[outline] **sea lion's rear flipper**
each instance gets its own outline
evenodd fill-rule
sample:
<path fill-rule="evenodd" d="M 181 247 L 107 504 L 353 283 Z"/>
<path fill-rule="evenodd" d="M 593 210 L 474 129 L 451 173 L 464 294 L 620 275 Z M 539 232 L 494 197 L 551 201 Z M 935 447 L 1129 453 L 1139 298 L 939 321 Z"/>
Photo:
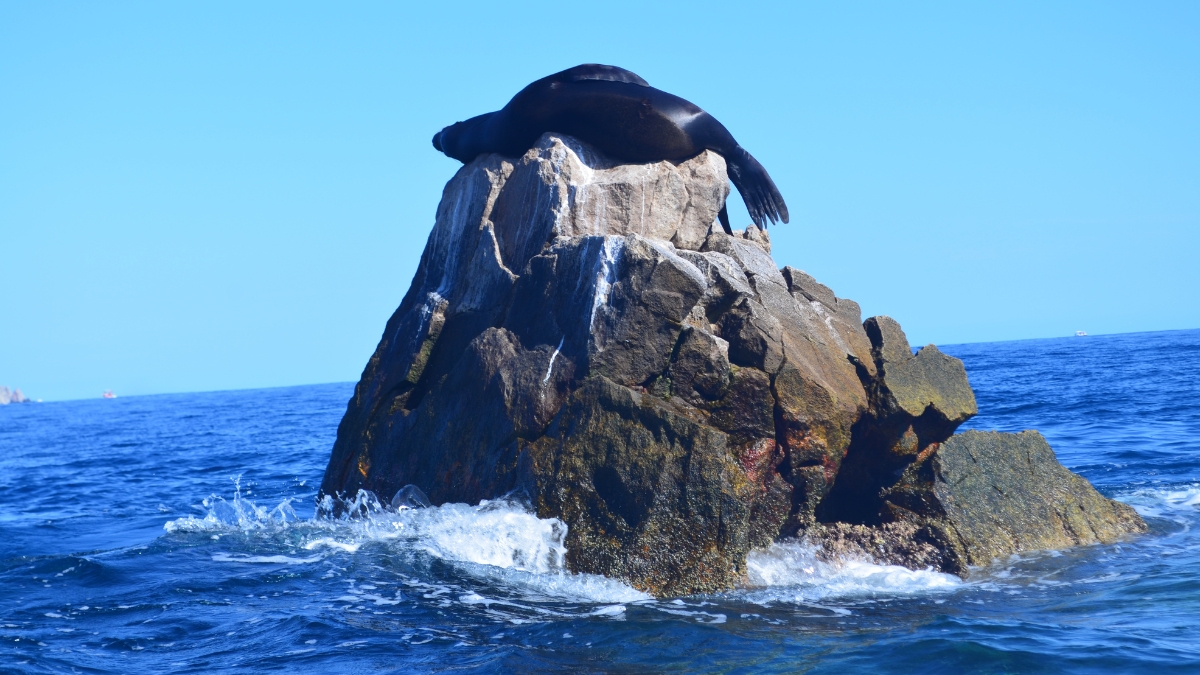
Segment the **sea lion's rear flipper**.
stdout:
<path fill-rule="evenodd" d="M 786 205 L 779 191 L 763 166 L 740 146 L 726 158 L 728 175 L 741 195 L 753 222 L 760 228 L 766 228 L 767 221 L 789 223 L 789 217 Z"/>
<path fill-rule="evenodd" d="M 575 82 L 593 80 L 619 82 L 639 85 L 646 87 L 650 86 L 645 80 L 634 73 L 625 69 L 613 66 L 598 64 L 583 64 L 550 76 L 554 81 Z"/>

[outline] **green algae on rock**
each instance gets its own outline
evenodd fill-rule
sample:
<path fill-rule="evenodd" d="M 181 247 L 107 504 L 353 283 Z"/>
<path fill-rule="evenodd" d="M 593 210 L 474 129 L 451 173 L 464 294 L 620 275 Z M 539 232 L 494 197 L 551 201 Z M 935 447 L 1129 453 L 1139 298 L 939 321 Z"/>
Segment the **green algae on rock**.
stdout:
<path fill-rule="evenodd" d="M 912 523 L 927 529 L 931 539 L 939 542 L 946 556 L 942 568 L 965 576 L 968 566 L 983 565 L 1016 552 L 1053 549 L 1116 541 L 1127 534 L 1146 531 L 1145 523 L 1132 507 L 1101 496 L 1089 482 L 1061 465 L 1044 437 L 1036 431 L 1010 433 L 968 431 L 954 436 L 907 469 L 899 482 L 884 491 L 883 498 L 890 521 Z"/>

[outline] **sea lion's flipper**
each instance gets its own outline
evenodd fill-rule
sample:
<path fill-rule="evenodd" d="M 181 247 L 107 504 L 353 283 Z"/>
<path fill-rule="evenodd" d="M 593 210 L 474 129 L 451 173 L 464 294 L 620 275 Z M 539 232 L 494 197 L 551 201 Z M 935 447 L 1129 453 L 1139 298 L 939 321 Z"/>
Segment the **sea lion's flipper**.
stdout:
<path fill-rule="evenodd" d="M 646 87 L 650 86 L 645 80 L 634 73 L 625 69 L 613 66 L 598 64 L 582 64 L 551 76 L 552 80 L 567 82 L 575 82 L 591 80 L 620 82 L 639 85 Z"/>
<path fill-rule="evenodd" d="M 736 150 L 726 157 L 728 175 L 741 195 L 753 222 L 760 228 L 765 228 L 768 221 L 788 223 L 789 217 L 786 205 L 780 193 L 764 167 L 739 145 Z"/>
<path fill-rule="evenodd" d="M 723 229 L 726 234 L 732 234 L 732 231 L 727 209 L 727 204 L 723 203 L 718 215 L 718 219 Z"/>

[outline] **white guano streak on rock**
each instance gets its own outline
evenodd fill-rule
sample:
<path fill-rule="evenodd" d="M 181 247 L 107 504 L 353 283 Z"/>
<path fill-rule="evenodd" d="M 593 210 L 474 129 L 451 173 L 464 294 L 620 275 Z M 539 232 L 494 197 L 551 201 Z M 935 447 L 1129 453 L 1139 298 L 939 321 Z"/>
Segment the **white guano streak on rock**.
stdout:
<path fill-rule="evenodd" d="M 616 271 L 616 266 L 624 247 L 624 240 L 613 235 L 605 238 L 602 248 L 602 254 L 599 261 L 599 269 L 597 273 L 595 289 L 589 322 L 589 333 L 593 328 L 597 310 L 607 302 L 612 285 L 615 281 Z"/>
<path fill-rule="evenodd" d="M 566 188 L 565 203 L 555 215 L 554 232 L 556 236 L 562 236 L 564 229 L 564 219 L 585 211 L 584 206 L 588 201 L 588 188 L 593 184 L 594 176 L 594 170 L 584 162 L 578 161 L 572 162 L 569 171 L 564 170 L 569 154 L 559 149 L 564 146 L 556 146 L 551 152 L 550 164 L 554 169 L 555 174 L 564 177 L 566 181 Z"/>
<path fill-rule="evenodd" d="M 518 276 L 517 274 L 508 268 L 505 264 L 498 240 L 495 234 L 494 224 L 489 220 L 484 223 L 483 230 L 488 232 L 491 244 L 491 252 L 499 268 L 506 272 L 514 278 Z"/>
<path fill-rule="evenodd" d="M 549 363 L 548 368 L 542 382 L 543 386 L 547 383 L 551 375 L 553 366 L 556 359 L 560 352 L 565 340 L 565 334 L 560 340 L 560 342 L 553 353 Z"/>
<path fill-rule="evenodd" d="M 423 332 L 426 328 L 433 313 L 435 307 L 442 303 L 444 299 L 441 295 L 436 292 L 428 292 L 425 300 L 418 309 L 419 317 L 419 321 L 414 334 L 417 344 L 421 341 Z M 400 336 L 400 329 L 404 323 L 402 320 L 397 326 L 396 330 L 392 336 L 391 340 L 393 347 Z"/>

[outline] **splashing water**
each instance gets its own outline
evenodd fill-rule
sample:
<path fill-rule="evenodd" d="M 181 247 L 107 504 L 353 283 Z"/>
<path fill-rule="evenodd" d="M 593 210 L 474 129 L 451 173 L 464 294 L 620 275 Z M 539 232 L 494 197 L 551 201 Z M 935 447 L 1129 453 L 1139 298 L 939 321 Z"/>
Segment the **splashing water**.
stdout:
<path fill-rule="evenodd" d="M 954 590 L 963 584 L 957 577 L 927 569 L 916 571 L 894 565 L 885 565 L 868 558 L 847 557 L 830 561 L 821 558 L 815 545 L 801 541 L 786 541 L 771 545 L 768 549 L 753 551 L 747 558 L 748 574 L 751 586 L 769 588 L 749 594 L 755 601 L 791 601 L 801 603 L 834 598 L 874 597 L 881 595 L 903 595 Z"/>
<path fill-rule="evenodd" d="M 564 567 L 566 527 L 559 519 L 539 519 L 515 499 L 485 500 L 478 505 L 450 504 L 430 508 L 384 507 L 371 492 L 361 490 L 338 511 L 346 515 L 334 518 L 332 498 L 326 495 L 313 518 L 300 520 L 291 507 L 291 498 L 268 510 L 243 496 L 239 476 L 234 479 L 235 491 L 230 501 L 215 495 L 203 500 L 204 517 L 190 516 L 167 521 L 162 528 L 172 534 L 205 532 L 216 538 L 232 534 L 258 536 L 258 543 L 286 550 L 273 555 L 232 555 L 222 551 L 213 556 L 215 562 L 313 564 L 332 556 L 363 553 L 377 556 L 383 553 L 422 554 L 454 564 L 471 573 L 504 580 L 482 566 L 528 574 L 514 576 L 507 581 L 524 588 L 542 586 L 541 591 L 560 592 L 571 599 L 600 602 L 625 602 L 649 599 L 645 594 L 603 577 L 570 574 Z M 318 552 L 316 556 L 302 556 L 300 552 Z"/>
<path fill-rule="evenodd" d="M 600 602 L 631 602 L 651 600 L 650 596 L 603 577 L 570 574 L 565 568 L 567 526 L 558 519 L 539 519 L 517 500 L 485 500 L 478 505 L 446 504 L 439 507 L 393 509 L 383 506 L 372 493 L 361 490 L 338 511 L 347 514 L 334 519 L 332 497 L 326 496 L 315 517 L 302 521 L 296 517 L 289 498 L 270 510 L 243 497 L 238 475 L 232 500 L 213 495 L 202 502 L 207 511 L 202 518 L 190 516 L 165 522 L 164 529 L 170 533 L 229 533 L 278 535 L 288 530 L 287 552 L 270 555 L 232 555 L 223 551 L 213 555 L 216 562 L 294 564 L 315 564 L 334 554 L 356 554 L 365 546 L 377 545 L 396 551 L 417 552 L 463 566 L 464 570 L 550 595 Z M 929 570 L 915 571 L 865 558 L 849 558 L 831 561 L 818 558 L 816 546 L 789 540 L 749 554 L 747 599 L 759 603 L 780 601 L 806 603 L 832 598 L 852 599 L 865 596 L 898 595 L 950 590 L 962 585 L 959 578 Z M 467 604 L 487 604 L 479 594 L 467 594 Z M 505 577 L 498 569 L 527 574 Z M 316 556 L 302 556 L 299 552 L 318 552 Z"/>
<path fill-rule="evenodd" d="M 1144 517 L 1170 518 L 1180 523 L 1179 517 L 1186 519 L 1200 510 L 1200 484 L 1192 484 L 1168 487 L 1143 488 L 1130 491 L 1121 496 L 1122 501 L 1129 503 Z"/>
<path fill-rule="evenodd" d="M 271 509 L 256 505 L 253 501 L 243 498 L 241 485 L 242 473 L 231 479 L 235 489 L 232 500 L 228 501 L 220 496 L 213 494 L 203 500 L 200 506 L 206 513 L 200 520 L 190 515 L 186 517 L 168 521 L 163 526 L 167 532 L 197 532 L 233 529 L 247 531 L 286 525 L 290 521 L 296 521 L 298 517 L 292 507 L 293 499 L 288 497 Z"/>

